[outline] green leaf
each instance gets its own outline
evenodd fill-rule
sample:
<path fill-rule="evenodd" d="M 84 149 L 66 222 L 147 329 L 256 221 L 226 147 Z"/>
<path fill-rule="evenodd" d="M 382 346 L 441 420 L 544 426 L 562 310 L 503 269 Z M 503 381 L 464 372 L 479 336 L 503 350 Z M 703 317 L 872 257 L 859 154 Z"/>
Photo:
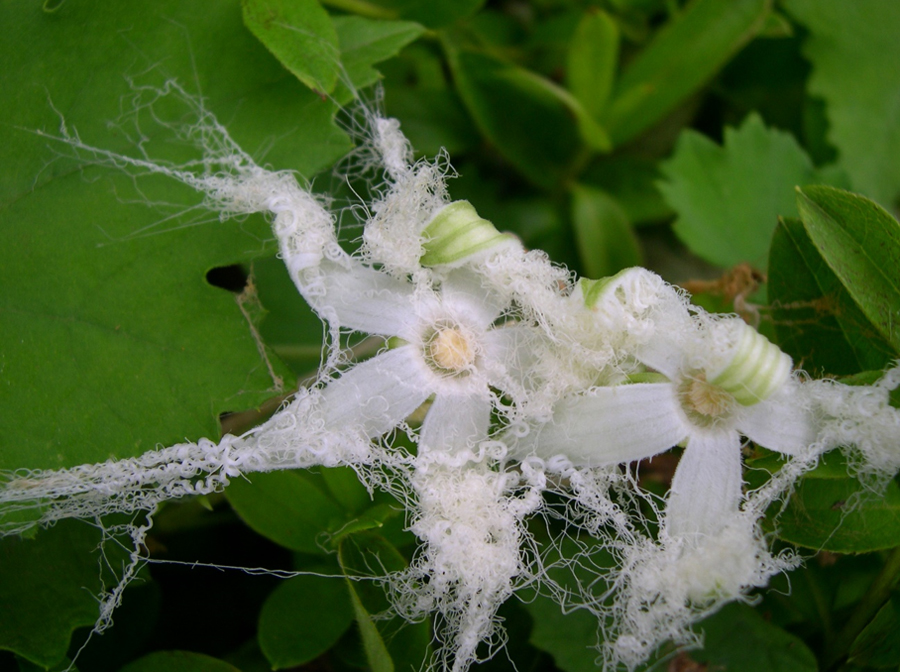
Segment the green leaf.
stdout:
<path fill-rule="evenodd" d="M 147 655 L 121 668 L 119 672 L 241 672 L 237 668 L 221 660 L 203 654 L 186 651 L 159 651 Z"/>
<path fill-rule="evenodd" d="M 287 69 L 312 90 L 330 94 L 337 82 L 340 70 L 340 53 L 337 33 L 329 15 L 316 0 L 241 0 L 245 25 Z"/>
<path fill-rule="evenodd" d="M 354 613 L 359 630 L 369 668 L 374 672 L 393 672 L 395 668 L 393 661 L 381 636 L 370 615 L 363 605 L 351 580 L 347 578 L 347 585 L 350 595 Z"/>
<path fill-rule="evenodd" d="M 265 161 L 276 169 L 293 168 L 310 176 L 347 150 L 347 139 L 331 124 L 334 108 L 297 83 L 242 26 L 239 6 L 233 2 L 161 0 L 150 5 L 131 2 L 111 12 L 91 4 L 64 2 L 53 15 L 42 12 L 39 4 L 0 4 L 0 22 L 18 27 L 0 46 L 0 79 L 5 93 L 0 109 L 0 250 L 15 250 L 0 265 L 0 284 L 5 288 L 0 303 L 0 360 L 3 372 L 0 468 L 57 468 L 137 455 L 158 445 L 219 435 L 218 414 L 253 407 L 291 385 L 291 374 L 273 358 L 265 359 L 233 294 L 209 285 L 204 278 L 210 269 L 246 261 L 272 251 L 270 226 L 260 217 L 230 223 L 193 211 L 201 197 L 168 179 L 124 176 L 120 171 L 68 160 L 68 148 L 29 131 L 59 132 L 60 113 L 86 144 L 138 155 L 130 132 L 143 131 L 146 151 L 173 160 L 197 159 L 200 153 L 177 140 L 172 125 L 191 120 L 191 107 L 174 94 L 155 103 L 156 121 L 145 106 L 133 111 L 137 88 L 178 80 L 204 97 L 209 109 L 225 121 L 235 140 L 252 152 L 268 144 Z"/>
<path fill-rule="evenodd" d="M 900 536 L 900 488 L 895 481 L 889 482 L 883 496 L 877 496 L 853 478 L 803 479 L 791 496 L 786 509 L 774 522 L 778 538 L 809 548 L 844 553 L 863 553 L 895 547 Z"/>
<path fill-rule="evenodd" d="M 341 61 L 345 74 L 356 90 L 363 89 L 377 82 L 382 76 L 371 66 L 396 55 L 402 48 L 422 35 L 424 27 L 414 22 L 402 21 L 376 21 L 357 16 L 340 16 L 333 19 L 340 47 Z"/>
<path fill-rule="evenodd" d="M 255 260 L 251 267 L 251 278 L 256 287 L 260 302 L 266 308 L 266 314 L 260 324 L 259 331 L 265 342 L 298 376 L 307 376 L 317 371 L 321 361 L 324 327 L 321 320 L 303 299 L 296 289 L 282 260 L 274 257 Z"/>
<path fill-rule="evenodd" d="M 345 574 L 368 666 L 372 669 L 383 671 L 420 669 L 431 654 L 432 631 L 429 618 L 420 623 L 410 624 L 398 616 L 374 621 L 370 615 L 386 612 L 390 607 L 382 587 L 369 579 L 405 569 L 408 562 L 389 541 L 380 535 L 372 532 L 360 532 L 342 538 L 339 545 L 338 559 Z M 360 577 L 364 580 L 354 580 Z"/>
<path fill-rule="evenodd" d="M 569 89 L 582 105 L 587 113 L 599 119 L 605 108 L 611 92 L 618 62 L 619 42 L 618 26 L 606 12 L 596 8 L 590 8 L 583 16 L 571 41 L 568 52 L 566 77 Z"/>
<path fill-rule="evenodd" d="M 798 207 L 806 231 L 823 258 L 861 310 L 885 339 L 892 345 L 895 353 L 900 353 L 900 329 L 894 328 L 900 321 L 900 223 L 874 202 L 860 196 L 829 187 L 810 187 L 798 190 Z"/>
<path fill-rule="evenodd" d="M 602 191 L 589 187 L 576 185 L 572 191 L 572 217 L 579 254 L 585 275 L 592 278 L 600 278 L 612 275 L 621 270 L 641 263 L 641 254 L 638 242 L 624 212 L 614 199 Z"/>
<path fill-rule="evenodd" d="M 627 155 L 620 155 L 610 159 L 602 159 L 593 163 L 580 177 L 581 183 L 590 186 L 597 186 L 612 196 L 622 208 L 631 224 L 638 225 L 661 222 L 674 216 L 672 209 L 664 200 L 658 188 L 659 181 L 662 176 L 656 162 L 645 158 Z"/>
<path fill-rule="evenodd" d="M 673 157 L 660 167 L 667 180 L 658 185 L 665 199 L 678 215 L 673 229 L 691 250 L 712 263 L 728 268 L 745 261 L 758 268 L 765 268 L 770 240 L 780 215 L 796 214 L 794 187 L 816 181 L 816 173 L 808 157 L 790 134 L 767 128 L 756 114 L 750 114 L 739 129 L 726 128 L 723 145 L 719 146 L 701 134 L 688 130 L 681 134 Z"/>
<path fill-rule="evenodd" d="M 325 554 L 326 534 L 340 528 L 347 518 L 343 509 L 328 495 L 321 478 L 304 471 L 278 471 L 268 473 L 252 474 L 252 481 L 234 479 L 225 491 L 228 501 L 243 520 L 258 533 L 289 549 L 315 554 Z"/>
<path fill-rule="evenodd" d="M 680 15 L 658 33 L 650 44 L 632 61 L 616 83 L 605 120 L 614 145 L 620 145 L 634 138 L 662 119 L 709 80 L 763 26 L 772 0 L 693 0 Z"/>
<path fill-rule="evenodd" d="M 773 235 L 769 258 L 768 297 L 779 345 L 808 371 L 834 375 L 843 375 L 869 370 L 883 369 L 893 358 L 892 348 L 878 333 L 850 296 L 816 249 L 799 219 L 786 218 L 781 220 Z"/>
<path fill-rule="evenodd" d="M 566 672 L 597 672 L 598 651 L 596 647 L 598 643 L 598 628 L 597 617 L 584 610 L 574 610 L 564 614 L 556 600 L 540 595 L 524 606 L 534 620 L 529 640 L 531 644 L 553 656 L 556 667 Z"/>
<path fill-rule="evenodd" d="M 817 672 L 818 665 L 814 655 L 801 639 L 770 623 L 747 604 L 732 603 L 699 624 L 705 634 L 703 648 L 691 653 L 691 657 L 697 661 L 708 665 L 709 669 L 726 669 L 730 672 Z"/>
<path fill-rule="evenodd" d="M 259 617 L 258 636 L 260 647 L 274 670 L 298 666 L 313 660 L 333 646 L 352 623 L 354 616 L 354 611 L 348 599 L 344 582 L 338 578 L 311 575 L 295 577 L 284 582 L 266 599 Z"/>
<path fill-rule="evenodd" d="M 96 549 L 102 538 L 101 531 L 79 521 L 61 521 L 52 528 L 40 531 L 34 539 L 7 537 L 0 541 L 0 612 L 0 648 L 12 651 L 45 668 L 53 666 L 65 657 L 73 630 L 83 626 L 93 626 L 99 615 L 96 597 L 103 589 Z M 118 567 L 126 558 L 115 544 L 108 544 L 105 549 L 109 566 Z"/>
<path fill-rule="evenodd" d="M 448 45 L 448 54 L 456 85 L 462 98 L 482 132 L 519 171 L 534 183 L 548 188 L 563 180 L 583 154 L 582 138 L 595 149 L 602 150 L 609 148 L 605 133 L 570 94 L 556 84 L 534 73 L 486 54 L 465 50 L 459 51 Z"/>
<path fill-rule="evenodd" d="M 855 665 L 882 668 L 895 668 L 900 666 L 900 592 L 894 590 L 890 599 L 881 608 L 876 615 L 854 641 L 849 652 L 849 662 Z"/>
<path fill-rule="evenodd" d="M 825 100 L 830 128 L 828 138 L 839 151 L 841 163 L 850 175 L 853 187 L 887 206 L 893 205 L 900 192 L 900 86 L 900 42 L 896 39 L 900 26 L 900 4 L 891 0 L 786 0 L 782 6 L 810 31 L 803 52 L 814 67 L 809 82 L 809 92 Z"/>

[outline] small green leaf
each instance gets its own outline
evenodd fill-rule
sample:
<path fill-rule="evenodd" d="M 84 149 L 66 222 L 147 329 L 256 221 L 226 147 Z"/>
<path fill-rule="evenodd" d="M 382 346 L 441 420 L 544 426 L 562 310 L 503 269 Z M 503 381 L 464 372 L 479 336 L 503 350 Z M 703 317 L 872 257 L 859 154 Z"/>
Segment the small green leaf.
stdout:
<path fill-rule="evenodd" d="M 186 651 L 159 651 L 147 655 L 121 668 L 119 672 L 242 672 L 235 667 L 223 661 L 203 654 Z"/>
<path fill-rule="evenodd" d="M 356 620 L 360 633 L 367 661 L 372 672 L 393 672 L 395 668 L 393 661 L 381 636 L 370 615 L 363 605 L 351 580 L 347 578 L 347 584 Z"/>
<path fill-rule="evenodd" d="M 295 577 L 284 582 L 269 596 L 264 604 L 259 617 L 258 638 L 261 649 L 274 670 L 298 666 L 313 660 L 333 646 L 352 623 L 354 616 L 354 610 L 348 597 L 344 583 L 341 579 L 311 575 Z"/>
<path fill-rule="evenodd" d="M 394 669 L 401 670 L 420 669 L 431 654 L 430 646 L 432 635 L 430 620 L 426 618 L 422 623 L 408 624 L 400 616 L 373 621 L 371 614 L 379 614 L 388 610 L 390 606 L 382 587 L 369 579 L 405 569 L 408 562 L 391 543 L 379 534 L 371 532 L 360 532 L 341 538 L 338 548 L 338 559 L 345 574 L 362 640 L 364 652 L 370 668 L 390 672 Z"/>
<path fill-rule="evenodd" d="M 809 158 L 791 135 L 774 129 L 767 129 L 757 114 L 751 114 L 738 129 L 726 128 L 723 145 L 719 146 L 701 134 L 688 129 L 681 134 L 673 157 L 660 167 L 667 180 L 658 185 L 665 199 L 678 215 L 673 229 L 691 250 L 712 263 L 727 268 L 746 261 L 758 268 L 765 268 L 771 237 L 779 215 L 796 214 L 794 186 L 816 181 L 816 173 Z"/>
<path fill-rule="evenodd" d="M 244 22 L 247 27 L 286 68 L 308 87 L 318 92 L 331 93 L 338 79 L 340 68 L 340 53 L 337 33 L 329 15 L 319 4 L 317 0 L 242 0 Z"/>
<path fill-rule="evenodd" d="M 326 534 L 339 528 L 346 520 L 346 515 L 342 508 L 328 495 L 321 478 L 304 471 L 277 471 L 268 473 L 252 474 L 252 481 L 234 479 L 225 492 L 228 501 L 246 523 L 258 533 L 287 548 L 313 554 L 325 554 Z"/>
<path fill-rule="evenodd" d="M 825 100 L 829 126 L 828 139 L 839 151 L 841 163 L 849 174 L 854 188 L 890 207 L 900 193 L 900 92 L 900 42 L 896 39 L 900 28 L 900 3 L 890 0 L 785 0 L 782 7 L 808 29 L 809 34 L 804 44 L 804 53 L 814 68 L 808 84 L 810 93 Z"/>
<path fill-rule="evenodd" d="M 634 138 L 670 113 L 673 109 L 707 82 L 763 26 L 771 5 L 771 0 L 693 0 L 680 15 L 658 33 L 654 39 L 629 65 L 617 82 L 605 119 L 614 145 L 620 145 Z"/>
<path fill-rule="evenodd" d="M 883 369 L 893 357 L 892 348 L 878 333 L 850 296 L 814 246 L 800 220 L 788 218 L 781 220 L 773 236 L 769 259 L 768 296 L 779 346 L 807 371 L 833 375 L 844 375 L 862 371 Z"/>
<path fill-rule="evenodd" d="M 571 41 L 567 57 L 567 83 L 570 91 L 582 105 L 587 113 L 598 119 L 604 111 L 613 86 L 618 62 L 619 42 L 619 33 L 617 25 L 606 12 L 596 7 L 587 10 L 581 20 Z"/>
<path fill-rule="evenodd" d="M 462 98 L 482 132 L 521 173 L 538 185 L 551 187 L 564 178 L 585 150 L 582 139 L 596 150 L 607 150 L 609 145 L 604 132 L 569 93 L 554 83 L 534 73 L 484 53 L 458 49 L 448 44 L 448 54 L 456 85 Z"/>
<path fill-rule="evenodd" d="M 895 547 L 900 536 L 900 488 L 894 480 L 888 483 L 883 497 L 876 496 L 855 478 L 804 479 L 790 497 L 787 508 L 776 520 L 774 526 L 779 538 L 808 548 L 844 553 L 863 553 Z"/>
<path fill-rule="evenodd" d="M 890 599 L 881 608 L 876 615 L 859 635 L 851 646 L 849 653 L 849 662 L 857 666 L 865 666 L 881 668 L 897 668 L 900 664 L 900 591 L 894 590 Z"/>
<path fill-rule="evenodd" d="M 801 639 L 770 623 L 747 604 L 733 603 L 726 606 L 719 612 L 701 622 L 698 626 L 704 633 L 704 645 L 702 649 L 692 652 L 691 657 L 696 661 L 707 664 L 710 670 L 721 669 L 730 672 L 817 672 L 818 665 L 815 657 Z"/>
<path fill-rule="evenodd" d="M 402 21 L 378 21 L 356 16 L 339 16 L 332 19 L 337 33 L 344 73 L 357 91 L 372 85 L 380 79 L 381 75 L 371 66 L 396 55 L 402 48 L 422 35 L 424 27 L 414 22 Z"/>
<path fill-rule="evenodd" d="M 820 254 L 862 311 L 881 334 L 892 346 L 895 353 L 900 353 L 900 329 L 896 328 L 900 321 L 900 223 L 877 204 L 863 197 L 830 187 L 809 187 L 798 190 L 797 203 L 805 229 Z"/>
<path fill-rule="evenodd" d="M 614 199 L 602 191 L 589 187 L 576 185 L 572 191 L 572 217 L 579 254 L 585 275 L 592 278 L 600 278 L 612 275 L 621 270 L 641 263 L 641 254 L 639 244 L 624 212 Z"/>
<path fill-rule="evenodd" d="M 101 531 L 81 521 L 61 521 L 52 528 L 40 531 L 34 539 L 7 537 L 0 541 L 0 623 L 0 649 L 6 649 L 46 668 L 60 662 L 66 654 L 73 631 L 81 626 L 93 626 L 99 615 L 96 597 L 103 588 L 96 550 L 102 539 Z M 104 550 L 107 554 L 106 561 L 112 567 L 120 566 L 126 557 L 116 544 L 108 544 Z"/>

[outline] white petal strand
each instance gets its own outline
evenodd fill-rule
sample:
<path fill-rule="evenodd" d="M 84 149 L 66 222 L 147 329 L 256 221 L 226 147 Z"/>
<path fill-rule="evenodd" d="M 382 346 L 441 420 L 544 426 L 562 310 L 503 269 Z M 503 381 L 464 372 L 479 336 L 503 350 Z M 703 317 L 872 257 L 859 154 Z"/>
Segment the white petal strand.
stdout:
<path fill-rule="evenodd" d="M 491 402 L 486 389 L 483 397 L 474 394 L 459 396 L 438 394 L 427 414 L 422 426 L 420 444 L 420 449 L 439 451 L 455 452 L 468 448 L 487 438 L 490 420 Z"/>
<path fill-rule="evenodd" d="M 348 428 L 356 426 L 369 437 L 376 437 L 394 428 L 422 404 L 432 391 L 429 385 L 425 367 L 415 347 L 407 345 L 380 354 L 355 366 L 325 388 L 322 393 L 322 409 L 325 425 L 330 428 Z"/>
<path fill-rule="evenodd" d="M 818 422 L 815 415 L 809 407 L 804 391 L 798 383 L 788 383 L 777 393 L 767 400 L 746 408 L 744 416 L 738 424 L 740 431 L 760 446 L 789 455 L 795 455 L 816 441 L 818 432 Z"/>
<path fill-rule="evenodd" d="M 533 431 L 521 440 L 521 449 L 517 447 L 516 454 L 534 453 L 545 459 L 561 454 L 577 466 L 599 466 L 644 459 L 674 446 L 687 436 L 690 429 L 678 408 L 673 386 L 669 383 L 648 383 L 595 388 L 585 395 L 566 399 L 558 405 L 552 421 Z"/>
<path fill-rule="evenodd" d="M 742 491 L 740 436 L 736 431 L 726 431 L 721 433 L 705 434 L 696 433 L 689 437 L 686 448 L 674 475 L 666 508 L 665 528 L 671 538 L 695 538 L 716 535 L 738 514 Z"/>
<path fill-rule="evenodd" d="M 444 305 L 451 310 L 465 316 L 474 326 L 486 329 L 498 318 L 509 302 L 501 297 L 496 291 L 486 288 L 482 277 L 466 269 L 459 269 L 449 273 L 442 282 L 441 291 Z"/>
<path fill-rule="evenodd" d="M 346 268 L 335 263 L 323 264 L 324 274 L 309 286 L 307 299 L 325 319 L 336 321 L 339 326 L 371 334 L 406 337 L 413 331 L 412 326 L 416 320 L 412 285 L 395 279 L 384 273 L 359 265 Z"/>

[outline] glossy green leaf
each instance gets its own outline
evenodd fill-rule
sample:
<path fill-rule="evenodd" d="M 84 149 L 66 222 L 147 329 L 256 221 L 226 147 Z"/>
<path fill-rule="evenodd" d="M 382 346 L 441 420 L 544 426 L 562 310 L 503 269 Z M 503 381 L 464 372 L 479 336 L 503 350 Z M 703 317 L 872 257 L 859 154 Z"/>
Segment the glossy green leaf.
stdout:
<path fill-rule="evenodd" d="M 313 660 L 333 646 L 352 623 L 354 614 L 344 581 L 338 578 L 311 575 L 294 577 L 282 583 L 266 600 L 259 617 L 258 636 L 260 647 L 274 670 L 298 666 Z"/>
<path fill-rule="evenodd" d="M 225 492 L 228 501 L 244 521 L 258 533 L 287 548 L 307 553 L 320 554 L 327 552 L 327 534 L 339 528 L 346 520 L 345 511 L 328 495 L 321 478 L 304 471 L 277 471 L 268 473 L 253 474 L 250 480 L 234 479 Z"/>
<path fill-rule="evenodd" d="M 894 352 L 900 354 L 900 329 L 895 328 L 900 321 L 900 223 L 874 202 L 860 196 L 829 187 L 810 187 L 798 190 L 798 206 L 805 230 L 823 258 L 861 310 L 885 339 L 892 345 Z"/>
<path fill-rule="evenodd" d="M 0 541 L 0 622 L 0 648 L 12 651 L 43 667 L 50 667 L 62 660 L 66 654 L 71 636 L 75 629 L 84 626 L 93 626 L 99 615 L 96 597 L 103 588 L 96 548 L 103 538 L 100 531 L 81 521 L 62 521 L 50 529 L 40 531 L 34 539 L 7 537 Z M 120 566 L 126 555 L 114 544 L 106 544 L 105 549 L 110 566 Z"/>
<path fill-rule="evenodd" d="M 641 253 L 637 239 L 623 210 L 614 199 L 602 191 L 589 187 L 576 185 L 572 190 L 572 219 L 580 258 L 585 275 L 592 278 L 600 278 L 612 275 L 621 270 L 641 263 Z"/>
<path fill-rule="evenodd" d="M 221 660 L 203 654 L 187 651 L 159 651 L 147 655 L 121 668 L 119 672 L 242 672 L 235 667 Z"/>
<path fill-rule="evenodd" d="M 395 55 L 405 46 L 419 37 L 425 31 L 424 27 L 416 23 L 407 21 L 378 21 L 356 16 L 338 16 L 333 19 L 338 38 L 341 55 L 341 62 L 346 76 L 357 90 L 370 86 L 380 79 L 380 73 L 371 66 Z"/>
<path fill-rule="evenodd" d="M 340 73 L 341 59 L 337 33 L 329 15 L 316 0 L 241 0 L 244 22 L 249 30 L 274 54 L 283 65 L 303 83 L 315 91 L 329 93 L 334 89 Z"/>
<path fill-rule="evenodd" d="M 829 125 L 828 138 L 839 151 L 841 163 L 850 175 L 854 188 L 888 206 L 893 205 L 900 194 L 900 114 L 900 42 L 896 39 L 900 28 L 900 4 L 891 0 L 786 0 L 783 4 L 786 10 L 809 30 L 804 46 L 804 53 L 814 68 L 808 87 L 812 94 L 825 100 Z"/>
<path fill-rule="evenodd" d="M 619 27 L 607 13 L 597 8 L 591 8 L 586 11 L 579 24 L 569 46 L 566 76 L 569 89 L 582 105 L 587 113 L 598 119 L 605 108 L 615 79 L 618 62 L 619 46 Z"/>
<path fill-rule="evenodd" d="M 606 124 L 614 145 L 620 145 L 634 138 L 662 119 L 714 76 L 733 54 L 752 38 L 763 26 L 771 4 L 771 0 L 694 0 L 642 50 L 628 66 L 616 83 L 605 118 Z"/>
<path fill-rule="evenodd" d="M 890 599 L 881 608 L 876 615 L 854 641 L 849 652 L 849 662 L 855 665 L 882 668 L 897 668 L 900 664 L 900 591 L 894 590 Z"/>
<path fill-rule="evenodd" d="M 0 468 L 56 468 L 132 456 L 157 446 L 219 434 L 218 414 L 253 407 L 290 386 L 291 374 L 272 357 L 266 362 L 233 293 L 210 286 L 204 279 L 209 269 L 247 261 L 273 250 L 270 227 L 260 216 L 229 223 L 193 210 L 201 199 L 195 193 L 164 178 L 133 178 L 118 171 L 63 158 L 70 150 L 28 130 L 58 133 L 61 115 L 85 143 L 125 153 L 138 153 L 131 135 L 140 124 L 147 152 L 173 160 L 199 159 L 198 151 L 178 141 L 173 126 L 192 119 L 190 106 L 173 94 L 155 103 L 156 120 L 146 107 L 133 111 L 137 86 L 161 86 L 172 78 L 205 97 L 208 109 L 224 120 L 236 141 L 253 153 L 268 145 L 264 161 L 276 168 L 293 168 L 311 176 L 346 150 L 348 141 L 332 124 L 333 107 L 297 83 L 244 28 L 238 3 L 161 0 L 152 4 L 125 4 L 113 12 L 91 4 L 66 2 L 50 15 L 39 4 L 4 3 L 0 9 L 0 23 L 17 27 L 0 45 L 3 124 L 0 128 L 0 249 L 16 251 L 1 264 L 0 359 L 3 369 Z"/>
<path fill-rule="evenodd" d="M 809 372 L 833 375 L 843 375 L 886 367 L 894 355 L 891 347 L 878 333 L 850 296 L 814 246 L 800 220 L 788 218 L 780 222 L 773 235 L 769 258 L 768 297 L 779 345 Z"/>
<path fill-rule="evenodd" d="M 709 669 L 722 669 L 731 672 L 817 672 L 818 666 L 815 656 L 800 638 L 770 623 L 747 604 L 733 603 L 726 606 L 719 612 L 701 622 L 697 627 L 705 632 L 703 649 L 691 652 L 691 657 L 696 661 L 707 664 Z"/>
<path fill-rule="evenodd" d="M 853 478 L 830 479 L 804 479 L 791 496 L 787 508 L 776 520 L 775 529 L 780 538 L 808 548 L 844 553 L 863 553 L 895 547 L 900 536 L 900 488 L 894 480 L 888 483 L 883 496 L 877 496 Z"/>
<path fill-rule="evenodd" d="M 739 128 L 726 130 L 722 147 L 697 132 L 688 130 L 681 134 L 673 157 L 660 167 L 666 179 L 658 185 L 665 199 L 678 215 L 673 229 L 691 250 L 711 263 L 727 268 L 745 261 L 758 268 L 765 268 L 770 241 L 779 215 L 796 214 L 794 187 L 816 181 L 817 176 L 809 158 L 791 135 L 766 127 L 757 115 L 751 114 Z"/>
<path fill-rule="evenodd" d="M 521 173 L 538 185 L 551 187 L 563 179 L 586 150 L 582 140 L 599 150 L 607 148 L 608 142 L 604 132 L 569 93 L 554 83 L 534 73 L 484 53 L 456 49 L 450 45 L 448 51 L 457 89 L 480 130 Z"/>

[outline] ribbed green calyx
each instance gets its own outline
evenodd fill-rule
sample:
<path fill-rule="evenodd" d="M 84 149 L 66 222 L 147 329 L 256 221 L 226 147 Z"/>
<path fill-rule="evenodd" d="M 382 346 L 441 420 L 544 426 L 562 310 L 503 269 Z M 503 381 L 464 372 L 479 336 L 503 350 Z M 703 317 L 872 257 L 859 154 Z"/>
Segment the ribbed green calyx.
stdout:
<path fill-rule="evenodd" d="M 499 244 L 515 240 L 514 235 L 500 233 L 491 222 L 480 217 L 472 205 L 466 201 L 455 201 L 442 208 L 425 228 L 422 233 L 425 251 L 419 262 L 424 266 L 434 266 L 452 264 L 463 260 L 472 255 L 489 249 Z"/>
<path fill-rule="evenodd" d="M 792 359 L 749 325 L 743 325 L 736 349 L 730 363 L 710 382 L 732 394 L 738 403 L 745 406 L 751 406 L 770 397 L 790 376 L 792 365 Z"/>

